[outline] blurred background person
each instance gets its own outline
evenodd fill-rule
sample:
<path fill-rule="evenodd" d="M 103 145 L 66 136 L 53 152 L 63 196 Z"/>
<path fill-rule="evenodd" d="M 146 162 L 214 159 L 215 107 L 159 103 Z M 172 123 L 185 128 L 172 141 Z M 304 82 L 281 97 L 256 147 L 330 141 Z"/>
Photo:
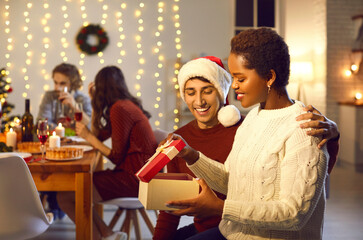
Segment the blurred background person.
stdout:
<path fill-rule="evenodd" d="M 157 144 L 151 127 L 148 120 L 151 116 L 148 112 L 144 110 L 140 101 L 130 94 L 121 70 L 114 66 L 109 66 L 102 69 L 97 73 L 94 83 L 90 84 L 89 89 L 93 109 L 91 125 L 90 131 L 85 124 L 80 122 L 76 122 L 76 131 L 77 135 L 85 139 L 111 161 L 115 166 L 113 170 L 108 169 L 103 171 L 95 172 L 93 176 L 94 190 L 94 203 L 120 197 L 138 197 L 139 182 L 135 174 L 144 164 L 146 160 L 154 154 Z M 119 239 L 123 238 L 125 234 L 120 232 L 114 232 L 105 224 L 95 210 L 93 216 L 94 224 L 94 239 Z M 74 192 L 59 193 L 58 200 L 62 209 L 67 213 L 70 218 L 74 221 L 75 217 L 75 199 Z M 102 142 L 111 137 L 112 143 L 111 149 Z"/>
<path fill-rule="evenodd" d="M 44 118 L 48 119 L 51 130 L 60 122 L 66 127 L 70 127 L 74 118 L 75 106 L 76 102 L 82 103 L 83 109 L 83 115 L 82 122 L 88 125 L 92 111 L 91 100 L 87 95 L 80 91 L 80 89 L 83 85 L 79 71 L 76 66 L 66 63 L 61 63 L 54 68 L 52 72 L 52 76 L 54 84 L 54 90 L 45 92 L 40 105 L 37 119 Z"/>
<path fill-rule="evenodd" d="M 54 129 L 60 122 L 67 128 L 71 127 L 73 121 L 75 109 L 75 103 L 78 102 L 82 103 L 83 109 L 83 117 L 82 121 L 87 124 L 91 116 L 92 108 L 90 98 L 79 90 L 83 84 L 77 67 L 71 64 L 65 63 L 61 63 L 54 68 L 52 72 L 52 76 L 54 84 L 54 90 L 45 92 L 40 105 L 37 119 L 48 119 L 48 122 L 50 129 Z M 41 197 L 44 203 L 45 197 L 48 204 L 48 210 L 54 214 L 55 219 L 62 219 L 65 215 L 60 209 L 56 200 L 56 192 L 41 192 Z"/>

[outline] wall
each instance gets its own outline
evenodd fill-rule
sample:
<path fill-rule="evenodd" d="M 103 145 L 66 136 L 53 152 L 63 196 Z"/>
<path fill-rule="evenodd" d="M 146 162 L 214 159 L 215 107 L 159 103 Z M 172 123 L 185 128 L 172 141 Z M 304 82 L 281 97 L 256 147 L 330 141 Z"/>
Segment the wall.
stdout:
<path fill-rule="evenodd" d="M 328 0 L 327 3 L 327 113 L 331 118 L 339 123 L 339 107 L 338 102 L 343 101 L 352 101 L 356 91 L 363 92 L 363 71 L 361 70 L 358 74 L 347 78 L 344 74 L 345 70 L 349 68 L 351 63 L 350 58 L 351 49 L 354 38 L 354 26 L 351 17 L 358 14 L 363 14 L 363 0 L 349 0 L 345 1 L 335 0 Z"/>
<path fill-rule="evenodd" d="M 286 5 L 285 19 L 284 23 L 285 25 L 285 39 L 289 47 L 291 59 L 291 63 L 300 62 L 306 63 L 307 62 L 312 64 L 312 76 L 308 79 L 291 74 L 288 90 L 291 98 L 297 98 L 297 94 L 299 82 L 300 81 L 300 93 L 301 97 L 300 100 L 307 104 L 311 104 L 325 114 L 326 110 L 325 98 L 326 94 L 326 22 L 325 18 L 326 14 L 325 0 L 307 0 L 303 1 L 293 0 L 286 0 L 282 2 Z"/>
<path fill-rule="evenodd" d="M 228 55 L 229 41 L 232 35 L 232 0 L 225 1 L 215 0 L 201 0 L 165 1 L 160 13 L 158 5 L 160 1 L 152 0 L 144 1 L 144 6 L 140 8 L 139 1 L 130 0 L 121 2 L 112 0 L 94 1 L 30 1 L 20 0 L 18 1 L 0 1 L 0 8 L 1 16 L 0 27 L 2 34 L 0 41 L 0 67 L 7 67 L 13 91 L 8 97 L 8 101 L 15 104 L 14 114 L 24 114 L 24 98 L 31 97 L 31 111 L 35 117 L 38 112 L 38 106 L 44 91 L 53 88 L 51 73 L 53 67 L 63 61 L 74 64 L 81 69 L 84 80 L 84 86 L 88 85 L 93 79 L 98 70 L 107 65 L 117 65 L 123 70 L 130 90 L 134 95 L 140 94 L 145 108 L 154 115 L 150 120 L 152 127 L 172 130 L 174 125 L 175 92 L 172 80 L 174 76 L 174 64 L 177 59 L 177 53 L 181 53 L 182 61 L 187 61 L 197 56 L 204 55 L 215 55 L 223 58 Z M 100 24 L 102 20 L 106 21 L 100 25 L 108 32 L 110 43 L 101 56 L 83 56 L 75 44 L 75 38 L 84 21 L 94 24 Z M 154 34 L 158 31 L 161 22 L 164 28 L 158 37 Z M 179 35 L 181 48 L 176 50 L 176 39 Z M 159 52 L 153 52 L 159 41 L 160 43 Z M 136 16 L 136 10 L 140 10 L 141 16 Z M 175 16 L 178 12 L 180 17 L 177 22 Z M 158 21 L 159 16 L 163 17 L 163 22 Z M 181 30 L 181 35 L 176 34 L 177 29 Z M 144 64 L 140 64 L 140 58 L 145 60 Z M 121 7 L 121 3 L 126 3 L 126 8 Z M 135 40 L 137 35 L 141 37 L 139 41 Z M 144 31 L 138 30 L 141 25 Z M 28 27 L 28 31 L 24 31 L 24 27 Z M 179 20 L 180 26 L 175 27 Z M 180 6 L 176 12 L 175 6 Z M 165 58 L 160 60 L 160 54 Z M 8 28 L 11 32 L 4 32 Z M 139 74 L 140 68 L 144 72 Z M 23 14 L 28 11 L 27 17 Z M 12 49 L 7 49 L 10 44 Z M 86 86 L 82 91 L 86 92 Z M 121 12 L 122 16 L 116 14 Z M 88 14 L 83 18 L 84 13 Z M 32 3 L 30 8 L 28 3 Z M 154 76 L 159 73 L 159 77 Z"/>

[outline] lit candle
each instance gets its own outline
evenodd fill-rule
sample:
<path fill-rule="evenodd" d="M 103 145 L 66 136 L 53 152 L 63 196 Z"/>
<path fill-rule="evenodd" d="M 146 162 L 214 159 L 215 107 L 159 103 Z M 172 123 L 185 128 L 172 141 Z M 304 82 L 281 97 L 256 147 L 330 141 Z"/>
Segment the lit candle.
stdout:
<path fill-rule="evenodd" d="M 60 137 L 56 135 L 56 131 L 55 133 L 54 131 L 52 136 L 50 136 L 49 141 L 49 147 L 51 148 L 55 148 L 60 147 Z"/>
<path fill-rule="evenodd" d="M 65 136 L 65 129 L 62 125 L 62 123 L 59 123 L 57 127 L 56 126 L 55 131 L 56 135 L 57 135 L 62 138 L 63 137 Z"/>
<path fill-rule="evenodd" d="M 17 136 L 16 132 L 13 131 L 13 127 L 12 129 L 11 127 L 9 132 L 7 132 L 6 137 L 6 145 L 8 146 L 12 146 L 14 151 L 16 149 L 17 137 Z"/>

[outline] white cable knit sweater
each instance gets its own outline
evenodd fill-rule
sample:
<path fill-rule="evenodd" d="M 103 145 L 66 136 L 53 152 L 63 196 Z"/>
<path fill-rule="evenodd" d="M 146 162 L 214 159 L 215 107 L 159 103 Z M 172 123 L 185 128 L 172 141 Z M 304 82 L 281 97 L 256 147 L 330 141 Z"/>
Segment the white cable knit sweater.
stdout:
<path fill-rule="evenodd" d="M 309 240 L 322 239 L 323 221 L 325 206 L 325 196 L 324 185 L 327 169 L 328 154 L 326 149 L 321 150 L 317 149 L 318 138 L 308 136 L 305 130 L 300 129 L 295 117 L 303 113 L 302 103 L 296 101 L 296 103 L 286 108 L 274 110 L 263 110 L 258 107 L 251 110 L 237 131 L 232 149 L 224 165 L 210 159 L 200 153 L 199 161 L 188 167 L 199 177 L 205 179 L 210 187 L 227 195 L 223 212 L 222 220 L 219 226 L 221 233 L 228 239 L 304 239 Z"/>

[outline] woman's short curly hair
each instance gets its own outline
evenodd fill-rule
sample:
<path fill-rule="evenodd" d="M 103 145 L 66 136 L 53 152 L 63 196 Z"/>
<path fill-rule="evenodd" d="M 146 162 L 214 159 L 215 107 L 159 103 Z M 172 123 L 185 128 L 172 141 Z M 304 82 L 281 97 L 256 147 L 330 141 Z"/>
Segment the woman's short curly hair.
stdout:
<path fill-rule="evenodd" d="M 260 28 L 256 29 L 249 29 L 241 32 L 232 38 L 231 43 L 231 53 L 233 54 L 242 56 L 247 61 L 247 68 L 256 70 L 259 75 L 264 78 L 269 78 L 271 73 L 270 70 L 274 70 L 276 74 L 276 79 L 272 87 L 278 91 L 284 88 L 288 83 L 290 71 L 290 57 L 288 47 L 282 37 L 277 34 L 274 30 L 267 28 Z"/>
<path fill-rule="evenodd" d="M 81 77 L 79 71 L 77 67 L 71 64 L 65 63 L 61 63 L 54 68 L 52 72 L 52 76 L 54 76 L 55 73 L 60 73 L 66 76 L 70 79 L 71 89 L 69 90 L 76 90 L 80 89 L 83 85 L 83 80 L 82 82 Z"/>

